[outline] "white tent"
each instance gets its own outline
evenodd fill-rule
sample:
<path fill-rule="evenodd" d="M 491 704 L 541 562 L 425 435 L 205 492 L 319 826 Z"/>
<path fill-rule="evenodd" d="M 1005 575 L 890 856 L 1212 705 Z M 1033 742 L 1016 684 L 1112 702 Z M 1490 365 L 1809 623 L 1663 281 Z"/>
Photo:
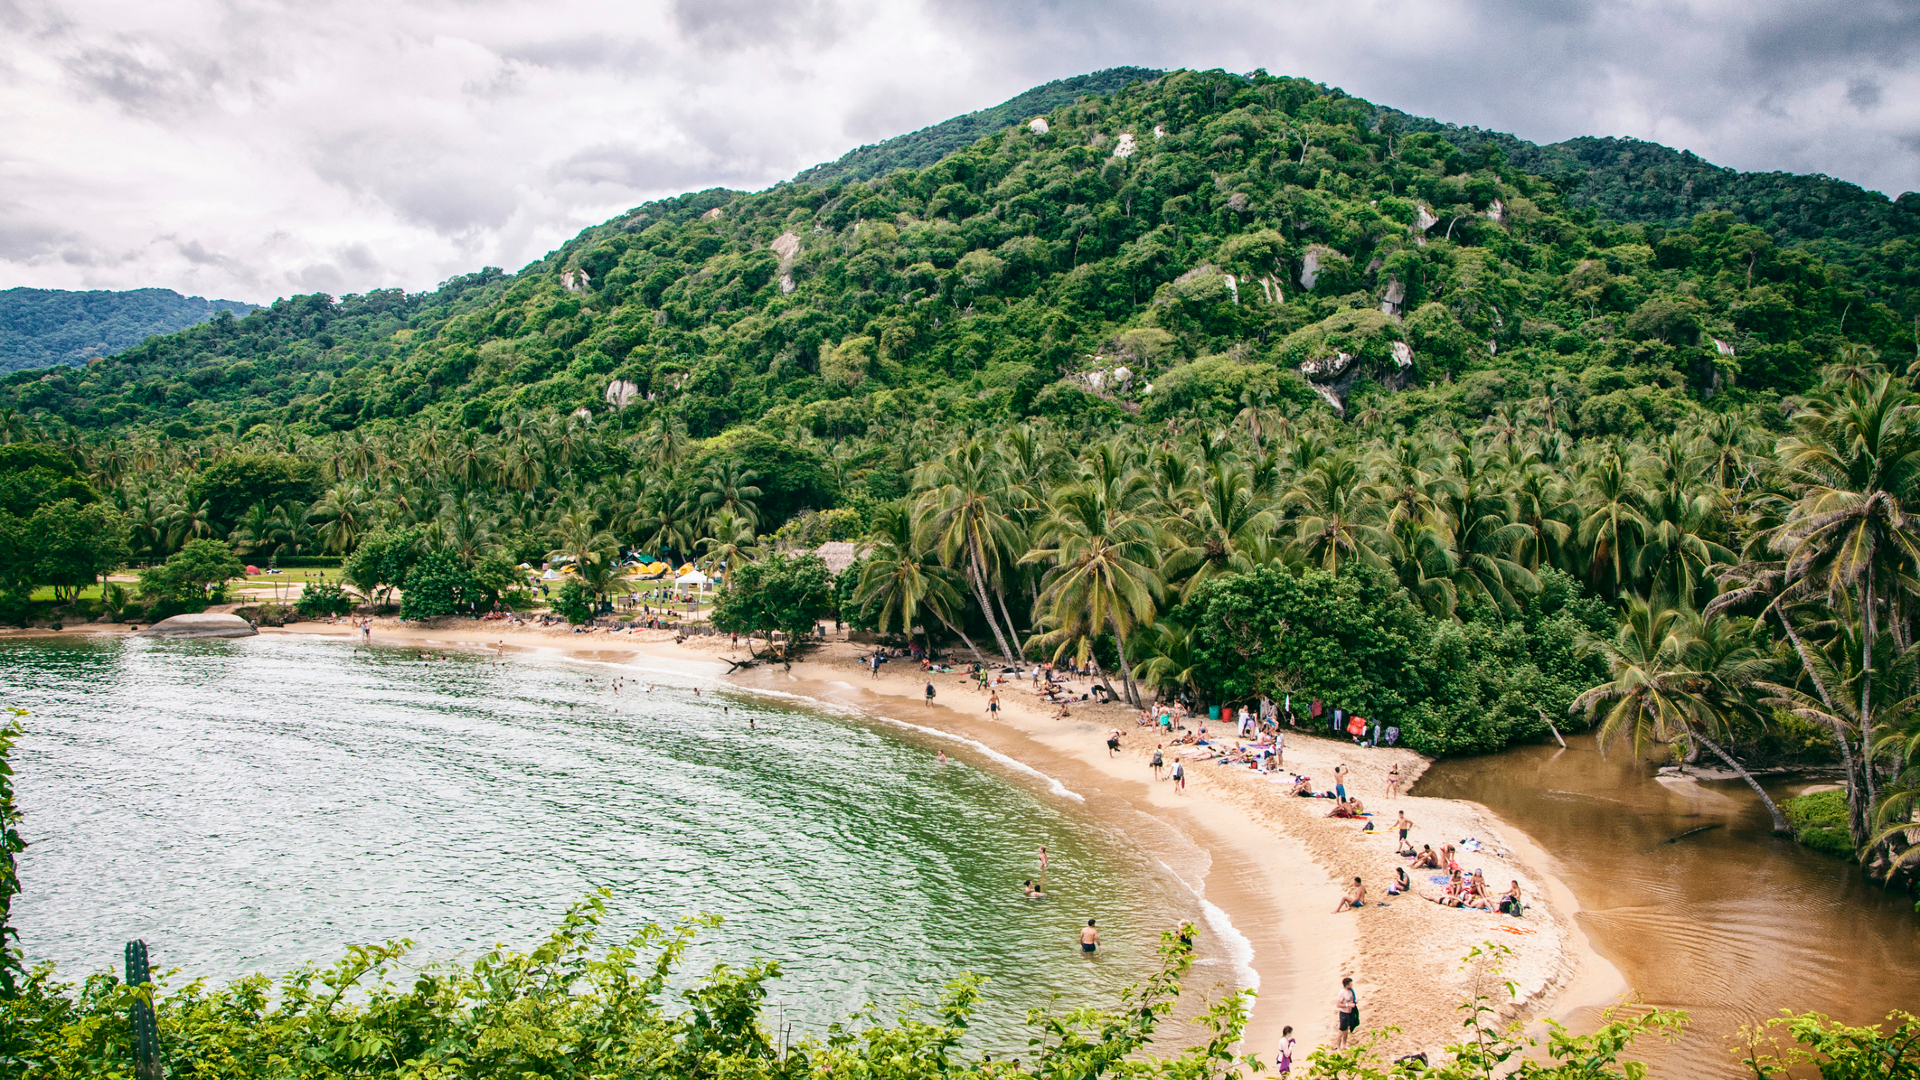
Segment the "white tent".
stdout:
<path fill-rule="evenodd" d="M 705 587 L 711 580 L 708 576 L 697 570 L 692 570 L 687 573 L 675 578 L 676 584 Z"/>

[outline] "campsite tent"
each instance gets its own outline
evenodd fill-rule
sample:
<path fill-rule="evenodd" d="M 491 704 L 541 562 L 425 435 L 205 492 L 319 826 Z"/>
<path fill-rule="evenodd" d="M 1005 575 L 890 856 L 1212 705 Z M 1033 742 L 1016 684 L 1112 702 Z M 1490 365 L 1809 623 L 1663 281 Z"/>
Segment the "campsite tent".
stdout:
<path fill-rule="evenodd" d="M 694 569 L 680 575 L 675 580 L 677 585 L 703 588 L 709 585 L 711 580 L 708 576 L 698 570 Z"/>

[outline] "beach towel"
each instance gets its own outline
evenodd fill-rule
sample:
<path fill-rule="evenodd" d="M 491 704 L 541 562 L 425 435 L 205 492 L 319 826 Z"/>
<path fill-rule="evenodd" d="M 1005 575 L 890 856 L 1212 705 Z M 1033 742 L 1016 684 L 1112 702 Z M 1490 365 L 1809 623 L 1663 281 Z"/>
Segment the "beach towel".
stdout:
<path fill-rule="evenodd" d="M 1531 928 L 1509 925 L 1504 925 L 1494 928 L 1500 931 L 1519 936 L 1531 935 L 1538 932 Z"/>

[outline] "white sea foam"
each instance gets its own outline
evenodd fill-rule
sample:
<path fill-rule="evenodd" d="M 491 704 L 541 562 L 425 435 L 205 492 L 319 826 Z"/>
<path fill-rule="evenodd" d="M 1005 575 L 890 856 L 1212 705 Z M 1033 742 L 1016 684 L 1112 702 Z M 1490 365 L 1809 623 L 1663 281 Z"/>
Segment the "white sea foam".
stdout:
<path fill-rule="evenodd" d="M 1258 990 L 1260 983 L 1257 971 L 1252 967 L 1253 949 L 1250 941 L 1233 923 L 1225 911 L 1202 896 L 1200 901 L 1208 923 L 1226 944 L 1239 984 L 1242 988 Z"/>
<path fill-rule="evenodd" d="M 1163 868 L 1189 890 L 1199 902 L 1208 927 L 1224 942 L 1239 987 L 1258 991 L 1260 983 L 1258 973 L 1252 966 L 1254 951 L 1250 941 L 1235 925 L 1224 910 L 1204 897 L 1202 890 L 1161 860 L 1155 859 Z"/>
<path fill-rule="evenodd" d="M 979 741 L 929 727 L 882 715 L 878 719 L 897 725 L 968 746 L 1001 764 L 1045 781 L 1053 794 L 1080 802 L 1085 801 L 1083 796 L 1069 789 L 1058 780 L 1007 755 L 992 749 Z"/>

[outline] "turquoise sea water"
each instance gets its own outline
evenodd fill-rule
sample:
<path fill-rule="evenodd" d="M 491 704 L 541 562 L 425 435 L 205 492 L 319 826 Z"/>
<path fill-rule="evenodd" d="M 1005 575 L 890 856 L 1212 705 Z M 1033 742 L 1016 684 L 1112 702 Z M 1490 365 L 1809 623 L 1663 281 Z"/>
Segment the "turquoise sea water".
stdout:
<path fill-rule="evenodd" d="M 114 965 L 125 940 L 146 938 L 158 967 L 219 979 L 335 959 L 347 943 L 413 938 L 419 959 L 453 959 L 499 942 L 528 947 L 593 887 L 611 888 L 609 935 L 705 910 L 728 920 L 693 952 L 692 968 L 768 955 L 785 966 L 767 1009 L 769 1023 L 815 1033 L 868 1002 L 933 1001 L 943 981 L 964 970 L 989 976 L 980 1047 L 1007 1050 L 1025 1043 L 1018 1019 L 1057 992 L 1069 1004 L 1106 999 L 1148 972 L 1158 931 L 1198 914 L 1196 900 L 1169 872 L 1045 778 L 1010 770 L 963 746 L 871 720 L 733 690 L 686 670 L 550 657 L 506 660 L 270 636 L 231 642 L 164 643 L 124 637 L 0 644 L 3 701 L 32 710 L 14 762 L 28 841 L 14 917 L 29 958 L 55 961 L 68 978 Z M 1051 851 L 1045 902 L 1021 897 L 1041 843 Z M 1074 946 L 1085 917 L 1098 917 L 1106 947 L 1092 964 Z"/>

